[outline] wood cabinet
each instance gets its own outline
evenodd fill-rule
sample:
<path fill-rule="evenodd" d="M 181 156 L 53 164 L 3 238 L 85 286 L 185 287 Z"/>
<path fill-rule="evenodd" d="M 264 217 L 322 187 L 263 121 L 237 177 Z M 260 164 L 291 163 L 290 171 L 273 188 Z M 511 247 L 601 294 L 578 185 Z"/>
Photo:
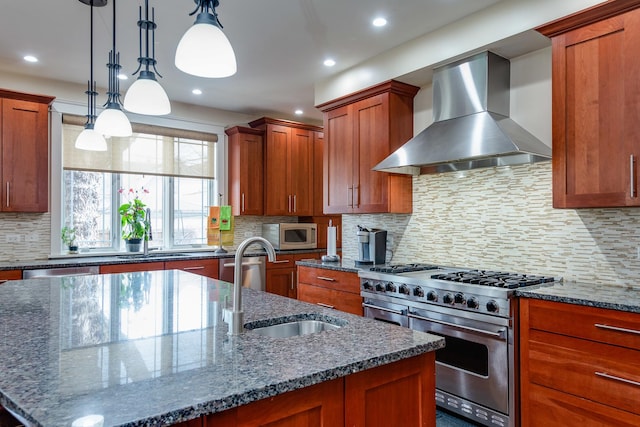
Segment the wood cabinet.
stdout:
<path fill-rule="evenodd" d="M 197 419 L 189 424 L 179 424 L 183 427 L 209 426 L 242 427 L 267 426 L 290 427 L 323 426 L 340 427 L 344 426 L 367 427 L 384 427 L 393 426 L 414 427 L 435 426 L 435 355 L 431 352 L 315 385 L 251 403 L 219 413 L 204 417 L 200 425 Z"/>
<path fill-rule="evenodd" d="M 263 185 L 264 175 L 264 153 L 263 130 L 237 126 L 224 131 L 228 136 L 229 147 L 228 164 L 228 173 L 229 187 L 228 201 L 232 208 L 233 215 L 264 215 L 264 189 Z"/>
<path fill-rule="evenodd" d="M 362 300 L 360 293 L 360 285 L 357 273 L 303 266 L 298 266 L 298 274 L 297 297 L 300 300 L 343 311 L 358 315 L 363 315 Z"/>
<path fill-rule="evenodd" d="M 0 145 L 1 151 L 0 172 L 2 180 L 0 211 L 7 212 L 47 212 L 49 208 L 48 202 L 49 170 L 49 146 L 48 105 L 53 101 L 53 97 L 26 94 L 0 89 Z"/>
<path fill-rule="evenodd" d="M 420 88 L 395 81 L 390 81 L 362 91 L 318 106 L 324 114 L 324 149 L 323 162 L 324 192 L 323 196 L 324 204 L 323 213 L 328 214 L 357 213 L 412 213 L 412 177 L 370 170 L 413 136 L 413 98 Z"/>
<path fill-rule="evenodd" d="M 640 6 L 640 1 L 610 1 L 536 29 L 552 39 L 553 134 L 552 155 L 553 183 L 553 207 L 561 208 L 640 206 L 639 184 L 640 123 L 637 119 L 640 115 L 640 61 L 630 59 L 640 54 L 640 10 L 631 10 Z"/>
<path fill-rule="evenodd" d="M 580 427 L 609 425 L 628 426 L 640 426 L 640 408 L 637 404 L 640 399 L 640 314 L 524 298 L 520 300 L 521 398 L 522 427 L 552 424 L 563 419 L 563 425 Z"/>
<path fill-rule="evenodd" d="M 304 259 L 320 259 L 322 254 L 316 253 L 280 254 L 279 253 L 275 262 L 267 262 L 265 280 L 265 290 L 268 292 L 295 299 L 297 298 L 297 274 L 296 261 Z"/>
<path fill-rule="evenodd" d="M 2 270 L 4 271 L 0 271 L 0 284 L 7 282 L 5 281 L 14 280 L 21 280 L 22 278 L 22 271 L 20 270 Z"/>
<path fill-rule="evenodd" d="M 177 269 L 215 279 L 218 279 L 219 271 L 219 259 L 200 259 L 198 260 L 187 260 L 165 261 L 164 266 L 164 270 Z"/>
<path fill-rule="evenodd" d="M 322 128 L 306 124 L 282 120 L 278 120 L 265 117 L 249 123 L 251 127 L 261 129 L 265 132 L 265 215 L 306 216 L 313 214 L 314 189 L 313 184 L 314 156 L 314 132 L 321 132 Z"/>
<path fill-rule="evenodd" d="M 100 266 L 100 274 L 123 273 L 135 272 L 165 270 L 165 263 L 161 261 L 156 262 L 134 263 L 103 265 Z"/>

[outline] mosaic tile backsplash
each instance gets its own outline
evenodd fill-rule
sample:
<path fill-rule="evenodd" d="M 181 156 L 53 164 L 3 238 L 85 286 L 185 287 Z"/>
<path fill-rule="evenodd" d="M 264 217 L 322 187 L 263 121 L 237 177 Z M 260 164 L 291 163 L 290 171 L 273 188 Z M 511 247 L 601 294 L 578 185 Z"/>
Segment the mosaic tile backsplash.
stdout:
<path fill-rule="evenodd" d="M 640 277 L 640 208 L 584 209 L 552 209 L 551 161 L 529 165 L 482 169 L 433 175 L 422 175 L 414 178 L 414 206 L 412 215 L 343 215 L 343 255 L 348 258 L 357 258 L 356 233 L 357 225 L 389 230 L 387 262 L 429 262 L 442 265 L 562 276 L 566 279 L 618 285 L 637 284 Z"/>

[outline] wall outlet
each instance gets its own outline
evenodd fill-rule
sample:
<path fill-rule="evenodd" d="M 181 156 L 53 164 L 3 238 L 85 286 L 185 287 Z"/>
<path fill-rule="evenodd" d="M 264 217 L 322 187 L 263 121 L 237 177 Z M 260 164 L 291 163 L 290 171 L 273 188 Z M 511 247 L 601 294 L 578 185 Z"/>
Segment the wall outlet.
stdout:
<path fill-rule="evenodd" d="M 18 234 L 10 234 L 6 235 L 6 243 L 19 243 L 21 242 L 21 238 L 22 236 Z"/>

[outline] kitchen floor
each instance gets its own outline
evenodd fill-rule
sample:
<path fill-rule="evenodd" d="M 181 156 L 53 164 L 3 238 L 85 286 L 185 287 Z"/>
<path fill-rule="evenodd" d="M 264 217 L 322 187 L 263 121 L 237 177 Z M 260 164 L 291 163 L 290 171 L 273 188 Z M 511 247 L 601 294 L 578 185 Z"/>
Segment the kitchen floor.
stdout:
<path fill-rule="evenodd" d="M 475 427 L 480 425 L 466 420 L 458 417 L 454 415 L 439 409 L 437 409 L 436 414 L 436 427 Z"/>

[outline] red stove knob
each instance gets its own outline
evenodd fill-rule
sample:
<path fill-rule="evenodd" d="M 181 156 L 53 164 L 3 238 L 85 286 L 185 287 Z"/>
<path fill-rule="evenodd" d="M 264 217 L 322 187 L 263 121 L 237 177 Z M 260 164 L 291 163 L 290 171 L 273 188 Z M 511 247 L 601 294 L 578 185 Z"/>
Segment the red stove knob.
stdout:
<path fill-rule="evenodd" d="M 498 303 L 494 300 L 491 300 L 487 302 L 486 307 L 487 311 L 491 312 L 496 313 L 499 311 L 499 307 Z"/>
<path fill-rule="evenodd" d="M 436 302 L 438 300 L 438 296 L 436 292 L 434 291 L 429 291 L 427 295 L 427 300 L 430 301 Z"/>
<path fill-rule="evenodd" d="M 474 297 L 472 297 L 467 300 L 467 307 L 472 309 L 476 309 L 479 307 L 479 303 L 477 299 Z"/>
<path fill-rule="evenodd" d="M 419 297 L 424 297 L 424 290 L 420 287 L 416 287 L 413 292 L 414 296 Z"/>
<path fill-rule="evenodd" d="M 403 285 L 400 286 L 399 290 L 400 294 L 409 295 L 410 295 L 410 291 L 409 287 L 403 284 Z"/>
<path fill-rule="evenodd" d="M 448 304 L 452 304 L 453 302 L 453 296 L 449 293 L 448 293 L 443 296 L 443 303 Z"/>
<path fill-rule="evenodd" d="M 386 291 L 389 292 L 396 292 L 397 288 L 396 287 L 392 282 L 388 282 L 386 285 Z"/>
<path fill-rule="evenodd" d="M 385 286 L 383 284 L 377 283 L 375 287 L 376 291 L 380 292 L 384 292 L 385 290 Z"/>
<path fill-rule="evenodd" d="M 370 282 L 366 281 L 364 281 L 362 287 L 363 285 L 363 289 L 368 290 L 373 290 L 373 287 Z"/>
<path fill-rule="evenodd" d="M 463 293 L 457 293 L 454 298 L 454 302 L 458 304 L 463 304 L 466 302 Z"/>

